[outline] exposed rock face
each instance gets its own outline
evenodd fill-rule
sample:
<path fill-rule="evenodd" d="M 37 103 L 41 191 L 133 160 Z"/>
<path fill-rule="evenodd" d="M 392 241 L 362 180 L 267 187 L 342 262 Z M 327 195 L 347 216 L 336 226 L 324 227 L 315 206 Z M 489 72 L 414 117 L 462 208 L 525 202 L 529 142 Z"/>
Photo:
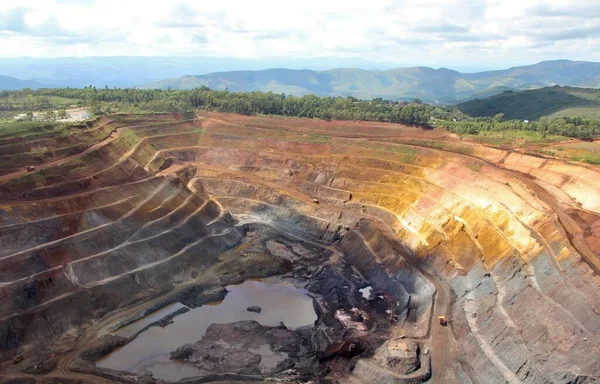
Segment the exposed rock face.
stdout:
<path fill-rule="evenodd" d="M 395 372 L 403 374 L 411 373 L 420 368 L 419 351 L 418 344 L 412 341 L 405 341 L 396 339 L 398 340 L 392 340 L 386 343 L 377 350 L 374 359 L 383 366 Z"/>
<path fill-rule="evenodd" d="M 182 359 L 209 373 L 227 373 L 234 372 L 242 374 L 257 375 L 273 373 L 281 371 L 285 368 L 292 368 L 291 360 L 288 359 L 288 355 L 300 355 L 309 351 L 309 341 L 304 339 L 301 334 L 284 328 L 263 327 L 255 321 L 244 321 L 230 324 L 216 324 L 209 327 L 204 338 L 193 345 L 181 347 L 186 353 L 172 355 L 172 358 L 179 358 L 191 351 L 189 355 Z"/>
<path fill-rule="evenodd" d="M 367 359 L 359 360 L 354 370 L 354 375 L 364 382 L 379 383 L 420 383 L 428 379 L 431 375 L 428 356 L 422 356 L 424 362 L 422 363 L 418 344 L 411 341 L 405 341 L 395 339 L 387 342 L 376 350 L 372 359 Z"/>
<path fill-rule="evenodd" d="M 175 280 L 185 280 L 215 262 L 220 253 L 238 243 L 243 235 L 243 229 L 233 227 L 234 219 L 200 189 L 191 190 L 185 186 L 191 180 L 186 172 L 176 172 L 160 177 L 142 169 L 144 158 L 155 155 L 156 148 L 143 140 L 133 148 L 126 145 L 131 138 L 124 131 L 121 136 L 79 159 L 65 161 L 47 169 L 48 174 L 65 174 L 62 178 L 44 178 L 34 173 L 5 182 L 0 199 L 7 201 L 0 210 L 2 254 L 0 309 L 0 344 L 5 351 L 35 341 L 43 341 L 98 318 L 109 312 L 172 288 Z M 113 186 L 119 176 L 112 173 L 125 162 L 135 162 L 141 180 L 129 177 L 122 186 Z M 35 200 L 29 203 L 14 199 L 14 191 L 27 189 L 27 198 Z M 50 191 L 47 199 L 40 199 L 35 193 L 43 189 Z M 104 126 L 119 123 L 100 119 L 98 131 Z M 87 160 L 74 171 L 70 163 Z M 79 179 L 75 188 L 70 180 Z M 109 185 L 99 181 L 105 176 Z"/>
<path fill-rule="evenodd" d="M 306 289 L 323 294 L 323 326 L 315 329 L 310 348 L 326 359 L 348 339 L 370 353 L 376 346 L 362 346 L 361 339 L 377 322 L 372 313 L 387 314 L 388 340 L 404 339 L 407 344 L 393 351 L 387 343 L 373 357 L 359 354 L 337 374 L 334 368 L 324 373 L 341 382 L 421 382 L 430 376 L 444 383 L 594 383 L 600 379 L 600 257 L 600 171 L 595 167 L 567 163 L 463 142 L 444 133 L 390 124 L 338 122 L 201 113 L 193 115 L 120 116 L 100 119 L 67 138 L 32 134 L 18 140 L 0 135 L 0 206 L 0 354 L 9 363 L 20 351 L 43 350 L 48 352 L 96 339 L 97 325 L 133 307 L 172 294 L 194 302 L 202 290 L 196 287 L 209 280 L 243 278 L 291 271 L 311 278 Z M 328 263 L 291 243 L 275 244 L 265 228 L 329 249 Z M 265 237 L 265 254 L 244 250 L 252 236 Z M 262 373 L 254 353 L 236 352 L 257 375 Z M 41 145 L 52 149 L 46 159 L 34 161 L 31 151 Z M 370 285 L 373 289 L 368 309 L 357 287 Z M 446 328 L 430 321 L 441 314 L 450 320 Z M 65 368 L 68 359 L 60 357 L 57 370 Z M 333 329 L 347 335 L 346 340 L 336 339 Z M 235 370 L 235 361 L 222 360 L 223 365 Z M 328 139 L 316 142 L 310 138 L 316 133 Z M 223 256 L 233 249 L 240 250 L 235 257 Z M 189 358 L 187 349 L 174 358 Z"/>

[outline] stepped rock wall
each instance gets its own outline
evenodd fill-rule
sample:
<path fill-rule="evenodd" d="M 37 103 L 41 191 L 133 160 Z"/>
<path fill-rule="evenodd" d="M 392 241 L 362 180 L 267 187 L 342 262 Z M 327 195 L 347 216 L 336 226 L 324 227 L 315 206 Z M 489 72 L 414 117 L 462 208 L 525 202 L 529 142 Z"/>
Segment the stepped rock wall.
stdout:
<path fill-rule="evenodd" d="M 340 249 L 345 258 L 376 290 L 390 292 L 397 306 L 398 322 L 406 336 L 424 340 L 432 349 L 430 373 L 441 382 L 465 382 L 464 376 L 474 383 L 593 383 L 600 379 L 600 260 L 600 180 L 597 168 L 476 145 L 442 131 L 394 125 L 259 117 L 201 112 L 195 114 L 126 115 L 96 120 L 73 138 L 52 138 L 43 133 L 20 140 L 0 136 L 0 157 L 14 157 L 14 161 L 1 163 L 0 190 L 0 348 L 14 351 L 37 340 L 51 343 L 63 334 L 85 330 L 93 321 L 193 281 L 218 262 L 220 254 L 242 243 L 250 223 L 259 223 Z M 42 145 L 51 148 L 54 155 L 40 163 L 42 168 L 28 174 L 15 169 L 31 163 L 30 150 Z M 449 327 L 441 329 L 431 320 L 441 314 L 451 319 Z"/>

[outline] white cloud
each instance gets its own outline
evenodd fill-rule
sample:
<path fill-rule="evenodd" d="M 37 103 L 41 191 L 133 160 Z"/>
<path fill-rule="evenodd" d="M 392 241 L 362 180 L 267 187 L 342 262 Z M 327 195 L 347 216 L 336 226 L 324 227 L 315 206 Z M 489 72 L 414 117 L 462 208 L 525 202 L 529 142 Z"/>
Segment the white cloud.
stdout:
<path fill-rule="evenodd" d="M 362 58 L 370 60 L 438 66 L 464 65 L 475 62 L 484 64 L 525 63 L 547 59 L 564 58 L 600 61 L 600 11 L 596 0 L 524 0 L 305 0 L 298 3 L 275 0 L 226 0 L 216 1 L 182 0 L 174 2 L 149 2 L 145 0 L 1 0 L 0 7 L 0 57 L 16 57 L 23 56 L 46 57 L 99 55 L 206 55 L 250 58 L 270 56 L 295 57 L 337 56 Z"/>

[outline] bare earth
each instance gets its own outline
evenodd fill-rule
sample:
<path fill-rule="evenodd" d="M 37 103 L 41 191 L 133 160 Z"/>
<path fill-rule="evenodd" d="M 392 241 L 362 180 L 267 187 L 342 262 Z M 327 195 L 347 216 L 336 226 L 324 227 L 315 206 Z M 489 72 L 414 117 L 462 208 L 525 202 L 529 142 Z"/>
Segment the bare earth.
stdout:
<path fill-rule="evenodd" d="M 0 167 L 0 383 L 115 382 L 159 382 L 158 376 L 185 377 L 184 372 L 195 372 L 186 382 L 240 382 L 265 381 L 363 383 L 600 383 L 600 168 L 549 157 L 540 157 L 465 141 L 447 132 L 392 124 L 271 117 L 198 112 L 191 114 L 121 115 L 101 118 L 67 138 L 32 136 L 25 140 L 1 139 L 0 155 L 7 159 Z M 138 369 L 121 372 L 95 363 L 137 338 L 152 335 L 152 327 L 178 327 L 186 312 L 158 316 L 155 311 L 170 305 L 191 310 L 218 302 L 228 295 L 224 287 L 252 279 L 274 279 L 304 289 L 312 299 L 317 321 L 297 328 L 248 320 L 207 326 L 205 336 L 189 332 L 189 339 L 158 363 L 146 362 Z M 25 168 L 33 161 L 32 151 L 43 146 L 52 152 L 29 173 Z M 121 327 L 155 313 L 142 329 L 130 334 Z M 368 287 L 373 293 L 368 299 L 359 290 Z"/>

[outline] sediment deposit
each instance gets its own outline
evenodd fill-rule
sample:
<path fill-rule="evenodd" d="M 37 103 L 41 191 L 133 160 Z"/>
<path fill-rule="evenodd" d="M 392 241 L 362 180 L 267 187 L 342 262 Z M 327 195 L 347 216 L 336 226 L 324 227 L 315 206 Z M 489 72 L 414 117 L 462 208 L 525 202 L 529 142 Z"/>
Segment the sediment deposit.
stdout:
<path fill-rule="evenodd" d="M 169 327 L 182 312 L 224 299 L 226 286 L 254 278 L 277 279 L 306 290 L 313 300 L 317 321 L 297 329 L 248 320 L 208 327 L 208 332 L 175 349 L 170 359 L 199 374 L 185 382 L 270 381 L 313 382 L 324 378 L 341 383 L 600 383 L 600 168 L 484 146 L 464 140 L 446 132 L 392 124 L 250 116 L 199 112 L 193 114 L 121 115 L 102 118 L 81 127 L 75 134 L 58 138 L 49 133 L 34 133 L 17 137 L 0 137 L 0 282 L 0 383 L 114 382 L 156 382 L 151 373 L 120 371 L 99 366 L 95 363 L 151 327 Z M 42 146 L 48 150 L 42 158 L 33 152 Z M 158 312 L 169 304 L 179 312 Z"/>

